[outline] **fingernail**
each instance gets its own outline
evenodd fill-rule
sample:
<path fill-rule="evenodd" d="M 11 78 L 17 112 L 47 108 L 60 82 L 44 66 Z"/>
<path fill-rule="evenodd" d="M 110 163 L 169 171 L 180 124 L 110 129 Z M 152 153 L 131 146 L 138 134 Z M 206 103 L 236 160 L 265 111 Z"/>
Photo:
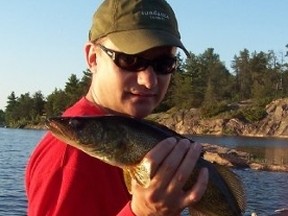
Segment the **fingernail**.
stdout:
<path fill-rule="evenodd" d="M 186 148 L 190 148 L 191 144 L 189 140 L 187 139 L 182 139 L 178 142 L 181 143 L 183 146 L 184 144 Z"/>
<path fill-rule="evenodd" d="M 172 147 L 173 145 L 174 147 L 177 143 L 177 142 L 176 138 L 172 137 L 170 137 L 166 139 L 165 142 L 167 144 Z"/>
<path fill-rule="evenodd" d="M 169 137 L 168 139 L 167 137 L 167 141 L 170 143 L 176 143 L 177 141 L 175 137 Z"/>
<path fill-rule="evenodd" d="M 194 150 L 199 152 L 202 151 L 202 145 L 199 143 L 195 143 L 193 148 Z"/>

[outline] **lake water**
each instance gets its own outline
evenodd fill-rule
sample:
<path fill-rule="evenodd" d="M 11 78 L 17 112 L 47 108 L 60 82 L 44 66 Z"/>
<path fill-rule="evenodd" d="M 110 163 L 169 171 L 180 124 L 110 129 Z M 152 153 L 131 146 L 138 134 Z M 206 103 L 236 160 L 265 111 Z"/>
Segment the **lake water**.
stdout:
<path fill-rule="evenodd" d="M 24 186 L 24 172 L 26 163 L 31 151 L 35 145 L 45 132 L 46 131 L 40 130 L 34 130 L 12 129 L 0 128 L 0 215 L 10 216 L 21 216 L 26 215 L 26 200 Z"/>
<path fill-rule="evenodd" d="M 45 130 L 32 130 L 16 129 L 0 128 L 0 216 L 22 216 L 26 215 L 26 200 L 24 186 L 24 173 L 27 160 L 31 152 L 37 143 L 45 134 Z M 251 215 L 252 212 L 257 212 L 258 216 L 272 215 L 276 209 L 288 208 L 288 173 L 255 171 L 247 169 L 243 170 L 234 170 L 242 179 L 246 187 L 248 204 L 247 210 L 245 215 Z M 288 155 L 285 152 L 288 148 L 288 140 L 284 139 L 229 137 L 199 136 L 194 136 L 191 138 L 197 141 L 223 145 L 238 148 L 250 147 L 253 151 L 267 149 L 273 152 L 276 149 L 280 148 L 282 153 L 284 150 L 284 158 L 288 159 Z M 278 161 L 274 153 L 272 157 Z"/>
<path fill-rule="evenodd" d="M 193 140 L 198 142 L 205 143 L 217 144 L 223 146 L 234 148 L 238 150 L 248 152 L 253 154 L 254 158 L 261 162 L 266 162 L 270 164 L 281 165 L 288 164 L 288 138 L 277 138 L 265 137 L 267 138 L 259 137 L 252 137 L 230 136 L 211 136 L 207 135 L 205 136 L 189 136 Z"/>

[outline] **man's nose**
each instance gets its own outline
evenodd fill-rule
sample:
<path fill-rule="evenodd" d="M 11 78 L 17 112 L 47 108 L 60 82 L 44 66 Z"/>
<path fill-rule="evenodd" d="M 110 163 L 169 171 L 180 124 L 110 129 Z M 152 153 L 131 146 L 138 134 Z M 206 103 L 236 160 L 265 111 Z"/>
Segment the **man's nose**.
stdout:
<path fill-rule="evenodd" d="M 157 75 L 154 70 L 153 67 L 149 66 L 144 70 L 138 72 L 138 75 L 137 80 L 139 85 L 144 85 L 147 89 L 151 89 L 155 87 L 158 83 Z"/>

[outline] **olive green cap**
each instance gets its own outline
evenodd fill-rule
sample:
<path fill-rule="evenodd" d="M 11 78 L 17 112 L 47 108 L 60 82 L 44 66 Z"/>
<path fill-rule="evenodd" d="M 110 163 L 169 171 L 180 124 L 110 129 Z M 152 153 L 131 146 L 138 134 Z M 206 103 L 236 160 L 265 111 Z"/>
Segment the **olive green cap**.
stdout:
<path fill-rule="evenodd" d="M 123 52 L 130 54 L 135 54 L 155 47 L 164 46 L 174 46 L 183 49 L 187 56 L 189 56 L 189 52 L 185 48 L 180 39 L 180 35 L 176 18 L 172 9 L 168 3 L 164 0 L 104 0 L 95 13 L 93 17 L 92 24 L 89 34 L 89 40 L 94 42 L 103 37 L 107 37 Z"/>

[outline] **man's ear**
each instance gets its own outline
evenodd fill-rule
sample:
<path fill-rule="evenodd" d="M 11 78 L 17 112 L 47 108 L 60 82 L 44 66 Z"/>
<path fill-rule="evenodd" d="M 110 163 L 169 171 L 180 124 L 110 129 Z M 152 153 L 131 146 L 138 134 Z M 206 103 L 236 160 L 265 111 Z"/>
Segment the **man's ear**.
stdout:
<path fill-rule="evenodd" d="M 85 45 L 85 56 L 87 65 L 88 65 L 90 70 L 92 71 L 96 70 L 93 68 L 96 67 L 96 52 L 95 48 L 96 49 L 94 44 L 90 42 L 87 42 Z"/>

